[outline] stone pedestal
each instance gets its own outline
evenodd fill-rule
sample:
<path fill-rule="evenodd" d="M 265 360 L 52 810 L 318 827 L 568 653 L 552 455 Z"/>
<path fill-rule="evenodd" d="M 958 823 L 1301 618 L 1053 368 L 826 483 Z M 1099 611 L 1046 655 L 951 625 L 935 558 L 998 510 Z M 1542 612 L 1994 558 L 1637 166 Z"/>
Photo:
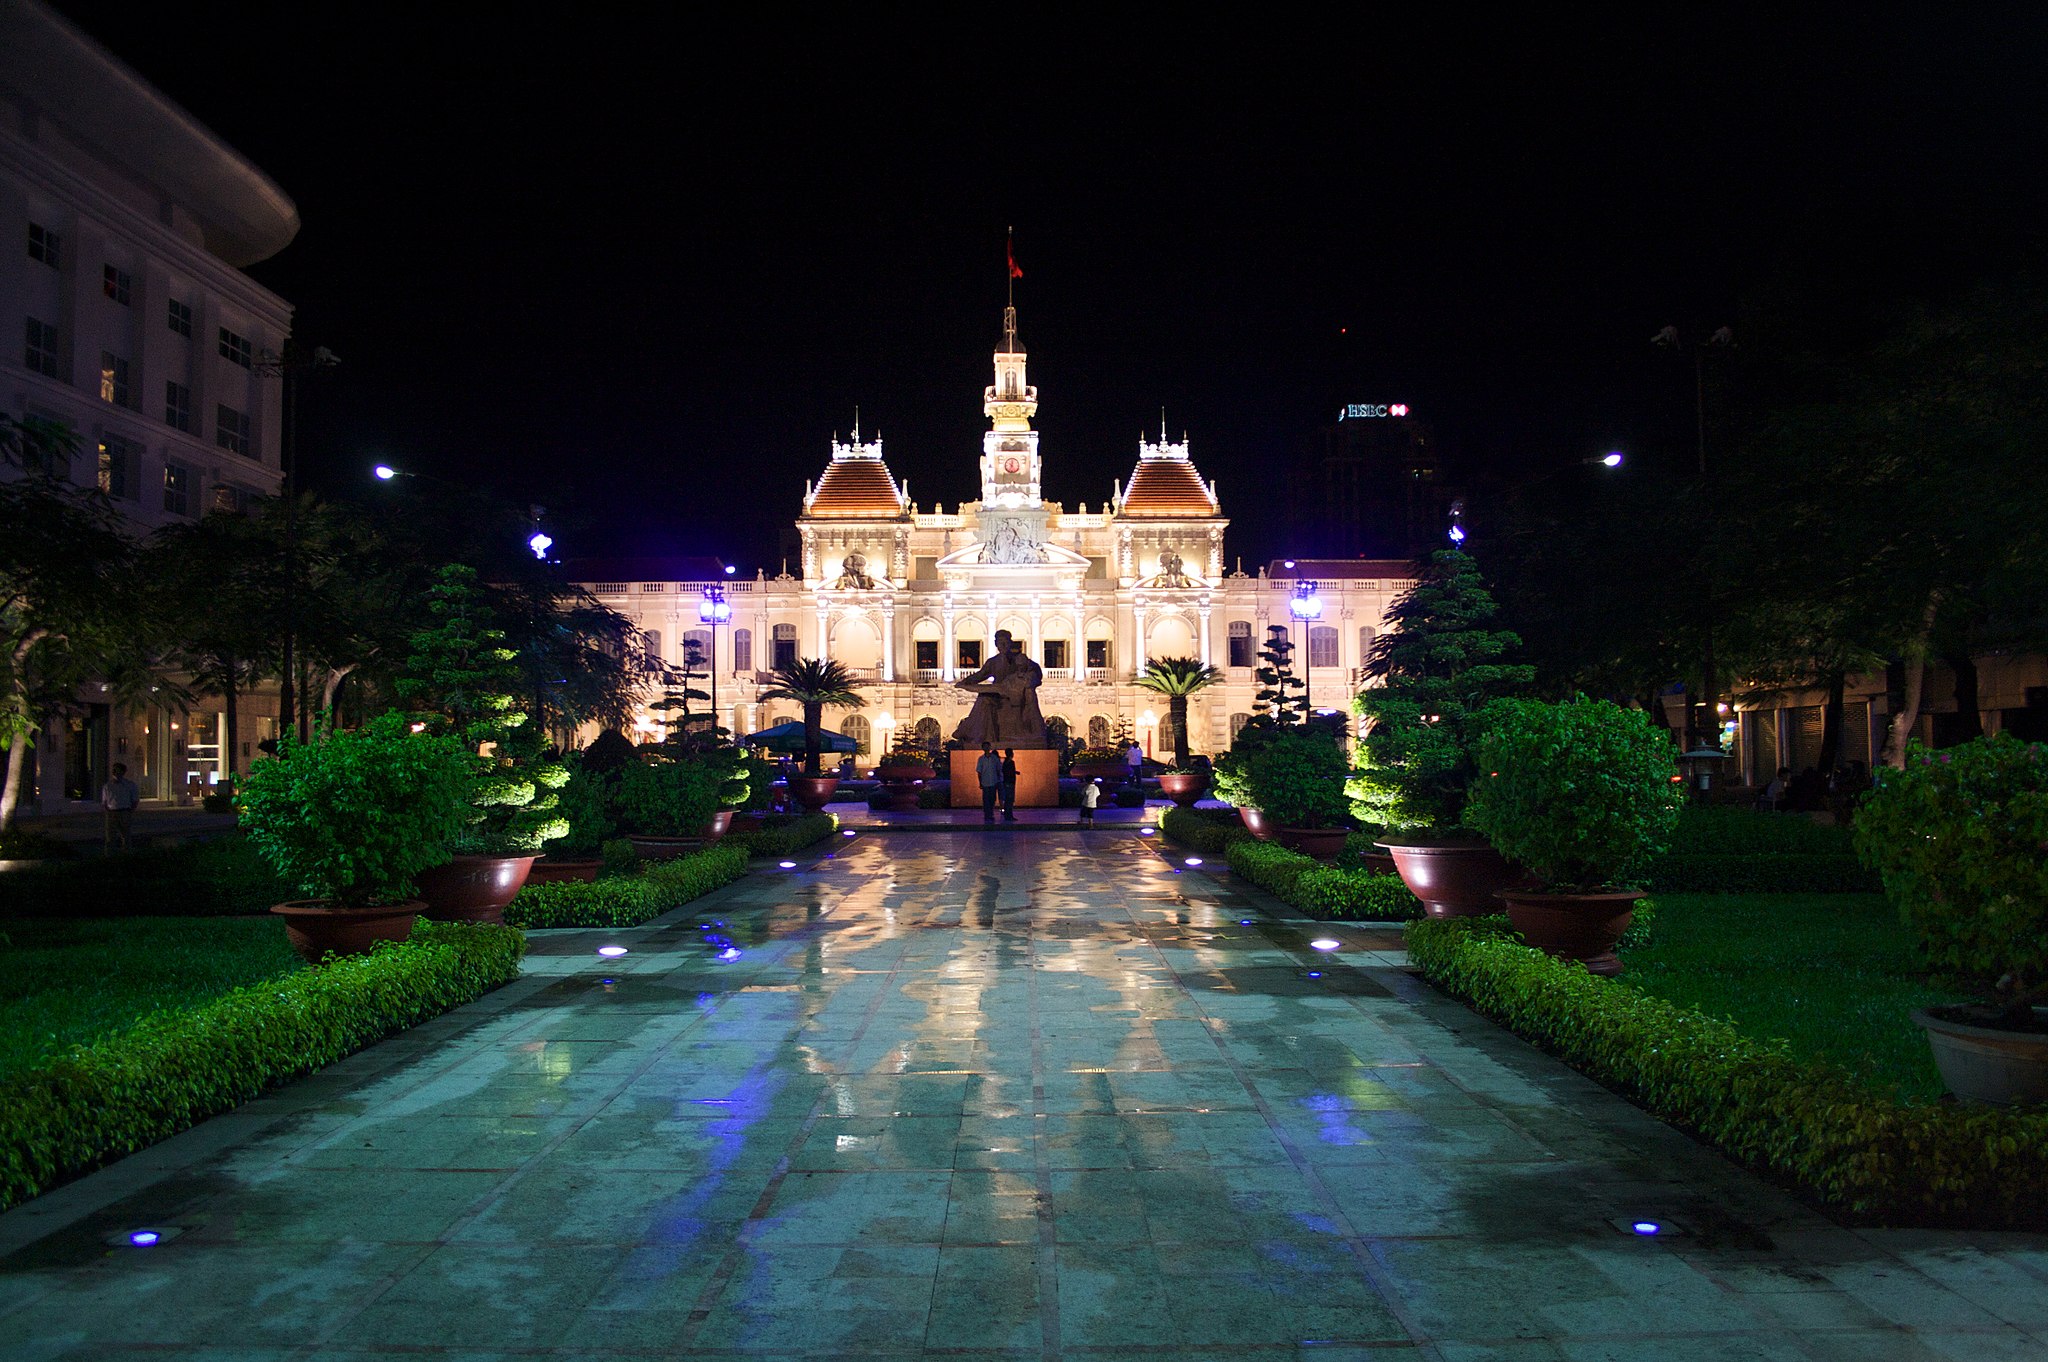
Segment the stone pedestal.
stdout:
<path fill-rule="evenodd" d="M 1015 754 L 1018 776 L 1015 807 L 1058 807 L 1058 752 L 1051 749 L 1018 749 Z M 974 767 L 981 754 L 978 750 L 957 750 L 950 753 L 951 806 L 957 808 L 980 808 L 981 794 Z"/>

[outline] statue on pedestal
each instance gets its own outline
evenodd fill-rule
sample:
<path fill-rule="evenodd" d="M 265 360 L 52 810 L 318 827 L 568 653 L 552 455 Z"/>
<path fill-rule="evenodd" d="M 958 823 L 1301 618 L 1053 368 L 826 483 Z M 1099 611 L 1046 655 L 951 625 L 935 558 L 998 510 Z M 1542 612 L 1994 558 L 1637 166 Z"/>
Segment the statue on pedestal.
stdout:
<path fill-rule="evenodd" d="M 1006 629 L 997 631 L 989 662 L 974 674 L 954 682 L 957 686 L 977 694 L 976 704 L 952 735 L 955 741 L 972 748 L 988 742 L 998 748 L 1043 749 L 1049 745 L 1036 693 L 1043 680 L 1043 671 Z"/>

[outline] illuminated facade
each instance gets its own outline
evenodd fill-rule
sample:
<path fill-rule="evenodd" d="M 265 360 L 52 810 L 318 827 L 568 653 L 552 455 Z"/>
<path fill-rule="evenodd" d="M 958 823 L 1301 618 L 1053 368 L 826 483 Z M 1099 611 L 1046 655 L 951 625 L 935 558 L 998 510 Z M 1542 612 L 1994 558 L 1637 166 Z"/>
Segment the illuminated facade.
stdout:
<path fill-rule="evenodd" d="M 1187 440 L 1141 440 L 1135 466 L 1099 507 L 1046 499 L 1047 467 L 1032 420 L 1038 407 L 1012 309 L 1005 309 L 1004 339 L 981 403 L 989 424 L 978 459 L 979 498 L 923 510 L 888 468 L 880 439 L 832 441 L 830 461 L 804 492 L 798 518 L 802 573 L 733 581 L 682 560 L 665 573 L 601 580 L 587 568 L 578 579 L 606 604 L 634 619 L 672 665 L 693 635 L 706 656 L 716 650 L 719 721 L 742 735 L 796 716 L 795 707 L 756 699 L 776 663 L 802 656 L 834 658 L 867 680 L 865 710 L 828 712 L 827 721 L 879 753 L 905 725 L 928 737 L 949 736 L 973 698 L 948 683 L 979 668 L 995 632 L 1007 629 L 1045 669 L 1039 707 L 1076 737 L 1100 742 L 1124 719 L 1150 753 L 1170 750 L 1164 698 L 1134 684 L 1150 658 L 1197 657 L 1223 669 L 1226 681 L 1192 699 L 1190 738 L 1195 751 L 1220 752 L 1253 708 L 1255 659 L 1270 623 L 1290 626 L 1317 706 L 1343 710 L 1358 685 L 1365 650 L 1413 568 L 1406 560 L 1276 564 L 1254 576 L 1225 570 L 1225 518 L 1215 485 L 1200 477 Z M 1323 618 L 1298 622 L 1289 607 L 1297 577 L 1317 578 Z M 699 621 L 699 601 L 715 580 L 727 593 L 731 619 L 715 628 Z"/>

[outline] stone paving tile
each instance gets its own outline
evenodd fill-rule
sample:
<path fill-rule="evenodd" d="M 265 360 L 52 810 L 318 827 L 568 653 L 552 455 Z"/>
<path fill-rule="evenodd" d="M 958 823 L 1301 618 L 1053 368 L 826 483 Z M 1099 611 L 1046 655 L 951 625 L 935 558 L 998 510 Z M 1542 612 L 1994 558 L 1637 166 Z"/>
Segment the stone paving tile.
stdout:
<path fill-rule="evenodd" d="M 2048 1358 L 2048 1241 L 2038 1236 L 1854 1230 L 1833 1225 L 1401 973 L 1398 937 L 1380 928 L 1279 921 L 1259 894 L 1227 876 L 1186 871 L 1128 828 L 1116 831 L 863 835 L 795 871 L 755 875 L 645 929 L 537 934 L 520 983 L 0 1218 L 0 1353 L 7 1358 L 398 1358 L 717 1356 L 736 1358 L 1285 1358 L 1529 1362 Z M 1676 1237 L 1638 1240 L 1621 1227 L 1642 1214 L 1678 1225 Z M 148 1224 L 171 1232 L 155 1249 L 122 1246 L 121 1231 Z M 712 959 L 700 921 L 742 946 L 737 960 Z M 1306 945 L 1323 933 L 1345 943 L 1333 958 Z M 614 940 L 632 954 L 600 963 L 593 947 Z"/>

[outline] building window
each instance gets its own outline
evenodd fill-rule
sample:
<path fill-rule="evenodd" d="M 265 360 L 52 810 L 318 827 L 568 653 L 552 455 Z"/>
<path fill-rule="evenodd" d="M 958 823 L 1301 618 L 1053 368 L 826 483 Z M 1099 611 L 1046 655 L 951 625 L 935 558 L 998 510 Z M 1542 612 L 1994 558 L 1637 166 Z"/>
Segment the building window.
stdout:
<path fill-rule="evenodd" d="M 658 662 L 665 661 L 662 651 L 662 634 L 658 631 L 643 631 L 641 638 L 641 645 L 644 651 L 653 659 Z"/>
<path fill-rule="evenodd" d="M 129 306 L 131 299 L 132 280 L 130 275 L 108 263 L 104 266 L 103 279 L 103 291 L 105 296 L 123 306 Z"/>
<path fill-rule="evenodd" d="M 709 630 L 695 629 L 686 632 L 682 638 L 683 662 L 693 668 L 708 668 L 712 663 L 712 637 Z"/>
<path fill-rule="evenodd" d="M 1359 629 L 1359 664 L 1361 668 L 1369 665 L 1377 631 L 1374 626 L 1366 625 Z"/>
<path fill-rule="evenodd" d="M 1252 624 L 1248 621 L 1231 621 L 1228 626 L 1228 666 L 1235 668 L 1251 668 L 1254 664 L 1252 637 Z"/>
<path fill-rule="evenodd" d="M 1088 639 L 1086 643 L 1086 667 L 1091 670 L 1107 670 L 1110 665 L 1109 655 L 1110 639 Z"/>
<path fill-rule="evenodd" d="M 103 401 L 122 406 L 130 406 L 129 364 L 126 359 L 103 351 L 100 363 L 100 396 Z"/>
<path fill-rule="evenodd" d="M 1335 667 L 1339 664 L 1338 631 L 1332 626 L 1314 626 L 1309 629 L 1308 665 L 1312 667 Z"/>
<path fill-rule="evenodd" d="M 42 262 L 53 268 L 61 267 L 61 234 L 31 222 L 28 227 L 28 254 L 30 259 Z"/>
<path fill-rule="evenodd" d="M 1234 712 L 1229 715 L 1229 729 L 1231 737 L 1234 742 L 1242 729 L 1249 723 L 1251 717 L 1249 713 L 1243 712 Z"/>
<path fill-rule="evenodd" d="M 914 640 L 915 668 L 922 671 L 937 671 L 940 665 L 939 660 L 940 641 L 936 640 Z"/>
<path fill-rule="evenodd" d="M 191 396 L 189 388 L 173 381 L 166 381 L 166 397 L 165 422 L 174 428 L 188 433 L 192 431 Z"/>
<path fill-rule="evenodd" d="M 982 655 L 982 640 L 958 640 L 956 666 L 965 671 L 971 672 L 980 670 Z"/>
<path fill-rule="evenodd" d="M 251 368 L 253 360 L 253 348 L 250 341 L 225 327 L 220 327 L 219 332 L 219 354 L 246 369 Z"/>
<path fill-rule="evenodd" d="M 856 714 L 845 716 L 837 726 L 842 735 L 855 741 L 857 755 L 869 755 L 872 750 L 872 729 L 870 723 L 865 717 Z"/>
<path fill-rule="evenodd" d="M 1087 747 L 1104 750 L 1109 747 L 1112 734 L 1112 725 L 1110 719 L 1103 715 L 1090 716 L 1087 731 Z"/>
<path fill-rule="evenodd" d="M 1050 669 L 1066 669 L 1069 665 L 1069 648 L 1068 641 L 1064 639 L 1048 639 L 1043 641 L 1043 665 Z"/>
<path fill-rule="evenodd" d="M 735 672 L 744 672 L 753 670 L 751 651 L 752 643 L 751 630 L 746 628 L 736 628 L 733 632 L 733 668 Z"/>
<path fill-rule="evenodd" d="M 139 492 L 137 476 L 140 458 L 140 446 L 134 442 L 115 435 L 105 435 L 98 445 L 98 487 L 110 497 L 122 500 L 136 500 Z"/>
<path fill-rule="evenodd" d="M 795 625 L 785 623 L 772 626 L 772 644 L 771 667 L 777 669 L 793 665 L 797 660 L 797 633 Z"/>
<path fill-rule="evenodd" d="M 224 404 L 217 404 L 216 446 L 238 454 L 247 455 L 251 453 L 250 422 L 248 415 Z"/>
<path fill-rule="evenodd" d="M 168 326 L 171 331 L 189 338 L 192 334 L 193 322 L 191 308 L 187 304 L 172 298 L 168 303 Z"/>
<path fill-rule="evenodd" d="M 190 470 L 184 466 L 173 463 L 166 463 L 164 471 L 164 496 L 163 507 L 166 512 L 178 515 L 190 514 L 190 497 L 191 477 Z"/>
<path fill-rule="evenodd" d="M 25 364 L 32 371 L 54 378 L 59 375 L 58 360 L 59 340 L 57 327 L 32 318 L 27 318 Z"/>

